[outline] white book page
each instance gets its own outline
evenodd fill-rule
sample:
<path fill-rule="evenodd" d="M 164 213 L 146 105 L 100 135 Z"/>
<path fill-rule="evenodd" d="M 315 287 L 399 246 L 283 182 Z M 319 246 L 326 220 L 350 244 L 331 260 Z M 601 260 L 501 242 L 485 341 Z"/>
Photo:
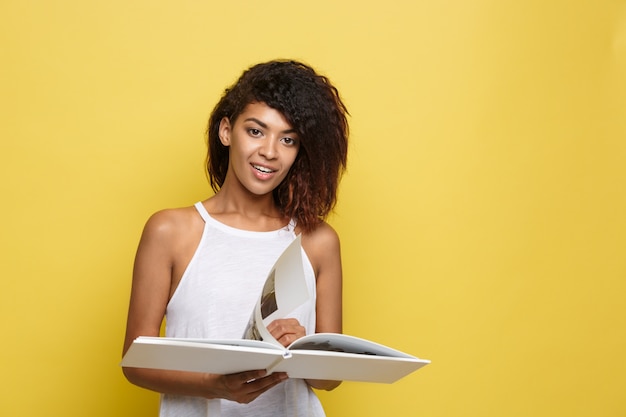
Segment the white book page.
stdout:
<path fill-rule="evenodd" d="M 143 338 L 139 337 L 131 346 L 123 358 L 121 365 L 129 367 L 149 368 L 222 374 L 228 374 L 259 369 L 267 369 L 272 367 L 283 358 L 285 351 L 262 342 L 251 341 L 247 342 L 256 342 L 256 346 L 235 345 L 185 340 L 163 340 L 166 338 Z"/>
<path fill-rule="evenodd" d="M 294 241 L 288 246 L 278 259 L 268 275 L 261 295 L 252 313 L 250 321 L 244 333 L 244 339 L 262 340 L 279 345 L 279 342 L 275 340 L 267 330 L 266 326 L 276 319 L 284 318 L 297 308 L 309 300 L 310 296 L 306 283 L 302 258 L 301 235 L 298 235 Z"/>
<path fill-rule="evenodd" d="M 276 363 L 272 371 L 277 372 L 285 372 L 292 378 L 298 378 L 332 380 L 340 380 L 368 382 L 392 383 L 403 377 L 428 364 L 430 361 L 413 358 L 406 358 L 392 357 L 322 351 L 300 350 L 291 350 L 291 356 Z"/>
<path fill-rule="evenodd" d="M 371 341 L 348 335 L 331 333 L 318 333 L 305 336 L 292 343 L 288 348 L 290 350 L 313 350 L 350 353 L 373 356 L 379 356 L 403 358 L 415 358 L 415 357 L 398 350 Z"/>
<path fill-rule="evenodd" d="M 237 347 L 264 349 L 268 349 L 282 351 L 284 348 L 273 343 L 256 340 L 246 339 L 210 339 L 188 338 L 149 337 L 143 337 L 143 336 L 136 339 L 143 342 L 156 343 L 166 342 L 168 344 L 188 344 L 213 345 Z"/>

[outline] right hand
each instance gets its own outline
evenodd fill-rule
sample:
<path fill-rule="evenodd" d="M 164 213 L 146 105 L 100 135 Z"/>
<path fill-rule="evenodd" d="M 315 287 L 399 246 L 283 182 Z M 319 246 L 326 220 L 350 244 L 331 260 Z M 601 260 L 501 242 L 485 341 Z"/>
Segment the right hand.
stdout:
<path fill-rule="evenodd" d="M 271 388 L 277 385 L 288 378 L 287 373 L 275 373 L 268 375 L 265 370 L 260 370 L 256 371 L 250 371 L 234 374 L 218 376 L 217 384 L 217 391 L 219 391 L 216 396 L 222 398 L 244 404 L 249 403 Z"/>

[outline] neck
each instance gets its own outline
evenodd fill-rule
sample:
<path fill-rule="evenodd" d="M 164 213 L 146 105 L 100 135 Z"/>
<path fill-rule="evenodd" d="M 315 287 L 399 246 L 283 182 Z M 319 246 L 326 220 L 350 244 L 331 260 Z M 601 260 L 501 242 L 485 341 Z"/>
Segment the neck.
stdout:
<path fill-rule="evenodd" d="M 246 230 L 261 231 L 270 231 L 279 229 L 288 224 L 289 220 L 281 215 L 280 211 L 274 203 L 272 194 L 259 196 L 251 193 L 241 193 L 234 191 L 228 187 L 223 187 L 218 193 L 205 202 L 205 206 L 207 210 L 213 217 L 230 226 Z"/>

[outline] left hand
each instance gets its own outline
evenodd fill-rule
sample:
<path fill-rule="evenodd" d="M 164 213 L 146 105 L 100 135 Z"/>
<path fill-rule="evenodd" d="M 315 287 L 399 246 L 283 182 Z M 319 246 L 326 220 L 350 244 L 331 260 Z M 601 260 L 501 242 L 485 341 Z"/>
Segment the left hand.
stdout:
<path fill-rule="evenodd" d="M 284 319 L 279 319 L 275 320 L 268 325 L 267 328 L 271 335 L 285 347 L 288 346 L 296 340 L 306 335 L 306 329 L 300 324 L 298 320 L 294 318 L 286 318 Z"/>

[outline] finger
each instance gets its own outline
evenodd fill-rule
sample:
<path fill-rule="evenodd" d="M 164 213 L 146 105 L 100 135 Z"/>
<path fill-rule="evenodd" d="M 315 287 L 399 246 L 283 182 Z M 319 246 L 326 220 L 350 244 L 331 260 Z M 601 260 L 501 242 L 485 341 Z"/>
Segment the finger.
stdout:
<path fill-rule="evenodd" d="M 238 392 L 243 392 L 246 388 L 246 384 L 257 379 L 261 378 L 266 375 L 266 370 L 256 370 L 254 371 L 248 371 L 234 374 L 224 375 L 221 376 L 222 384 L 225 389 L 229 392 L 235 395 Z"/>
<path fill-rule="evenodd" d="M 298 320 L 294 318 L 287 318 L 283 319 L 277 319 L 271 322 L 267 327 L 270 332 L 274 330 L 279 331 L 290 328 L 300 326 L 300 324 Z"/>
<path fill-rule="evenodd" d="M 278 330 L 271 334 L 273 337 L 280 342 L 283 346 L 287 346 L 296 340 L 300 338 L 305 336 L 306 332 L 304 327 L 300 326 L 297 326 L 292 328 L 286 329 L 279 329 L 283 331 L 279 332 Z"/>
<path fill-rule="evenodd" d="M 306 335 L 306 329 L 302 326 L 299 323 L 296 319 L 283 319 L 281 320 L 277 320 L 273 322 L 268 326 L 268 330 L 272 336 L 284 346 L 287 346 L 296 340 Z"/>
<path fill-rule="evenodd" d="M 250 371 L 222 376 L 222 383 L 225 390 L 223 398 L 242 403 L 249 403 L 266 391 L 286 379 L 286 373 L 277 373 L 269 376 L 265 370 L 259 370 L 257 371 Z"/>
<path fill-rule="evenodd" d="M 246 384 L 249 393 L 257 396 L 265 392 L 271 388 L 282 382 L 288 378 L 287 373 L 274 373 L 261 378 L 256 379 L 248 382 Z"/>
<path fill-rule="evenodd" d="M 282 346 L 287 347 L 290 345 L 298 339 L 304 336 L 304 335 L 303 331 L 301 334 L 296 334 L 292 333 L 284 334 L 283 335 L 278 337 L 277 339 Z"/>
<path fill-rule="evenodd" d="M 232 396 L 228 399 L 241 403 L 246 404 L 252 401 L 287 378 L 286 373 L 278 373 L 248 381 L 239 386 L 239 389 L 232 391 Z"/>
<path fill-rule="evenodd" d="M 235 378 L 238 384 L 245 384 L 267 376 L 267 370 L 255 370 L 253 371 L 249 371 L 243 372 L 236 374 L 230 375 Z"/>

